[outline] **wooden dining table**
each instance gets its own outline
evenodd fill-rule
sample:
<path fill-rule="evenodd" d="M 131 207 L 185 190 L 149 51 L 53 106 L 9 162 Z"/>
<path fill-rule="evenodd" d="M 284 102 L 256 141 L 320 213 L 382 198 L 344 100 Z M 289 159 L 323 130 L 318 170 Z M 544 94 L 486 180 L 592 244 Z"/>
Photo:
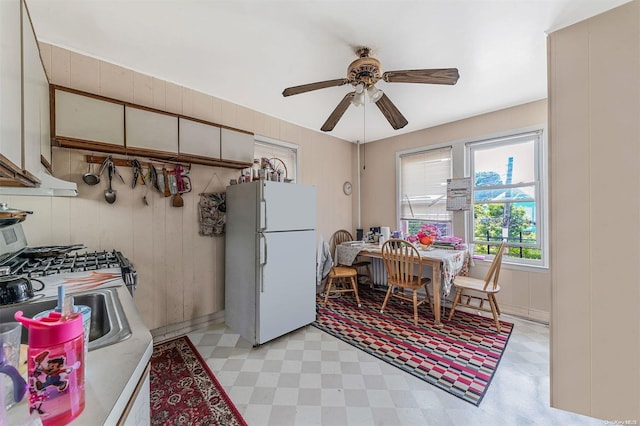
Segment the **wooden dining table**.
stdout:
<path fill-rule="evenodd" d="M 428 250 L 423 250 L 418 248 L 421 258 L 421 263 L 432 268 L 432 273 L 434 320 L 434 326 L 438 328 L 442 327 L 441 318 L 441 297 L 443 285 L 442 280 L 443 274 L 446 281 L 444 287 L 448 295 L 454 276 L 465 271 L 468 266 L 469 254 L 467 250 L 434 249 Z M 372 243 L 357 244 L 349 243 L 337 245 L 335 254 L 337 263 L 343 265 L 351 265 L 357 256 L 362 256 L 382 259 L 381 248 L 378 244 Z"/>

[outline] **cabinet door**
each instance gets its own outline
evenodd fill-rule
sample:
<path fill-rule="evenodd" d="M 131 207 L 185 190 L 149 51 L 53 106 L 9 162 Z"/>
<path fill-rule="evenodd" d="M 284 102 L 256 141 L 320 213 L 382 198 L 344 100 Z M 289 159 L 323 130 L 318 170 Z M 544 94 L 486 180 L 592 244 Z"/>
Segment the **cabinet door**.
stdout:
<path fill-rule="evenodd" d="M 124 105 L 104 100 L 60 90 L 55 90 L 55 137 L 67 137 L 86 141 L 99 142 L 121 146 L 124 146 Z"/>
<path fill-rule="evenodd" d="M 220 128 L 215 126 L 187 119 L 181 117 L 179 120 L 179 146 L 180 154 L 186 154 L 202 156 L 215 159 L 220 159 L 220 141 L 221 137 Z"/>
<path fill-rule="evenodd" d="M 0 154 L 20 169 L 22 163 L 21 124 L 21 46 L 20 41 L 21 19 L 20 21 L 21 5 L 20 0 L 1 0 L 0 5 L 0 129 Z"/>
<path fill-rule="evenodd" d="M 23 119 L 24 151 L 23 168 L 34 174 L 40 170 L 43 121 L 49 123 L 48 112 L 48 102 L 49 96 L 48 81 L 40 57 L 39 49 L 26 8 L 23 4 L 22 24 L 23 42 Z M 46 102 L 46 111 L 42 108 Z M 50 134 L 47 129 L 46 134 Z"/>
<path fill-rule="evenodd" d="M 235 131 L 225 128 L 221 128 L 221 158 L 224 160 L 229 160 L 252 163 L 253 162 L 254 154 L 254 139 L 252 134 Z"/>
<path fill-rule="evenodd" d="M 139 148 L 165 152 L 178 153 L 178 118 L 175 116 L 137 108 L 126 106 L 126 144 L 127 148 Z"/>

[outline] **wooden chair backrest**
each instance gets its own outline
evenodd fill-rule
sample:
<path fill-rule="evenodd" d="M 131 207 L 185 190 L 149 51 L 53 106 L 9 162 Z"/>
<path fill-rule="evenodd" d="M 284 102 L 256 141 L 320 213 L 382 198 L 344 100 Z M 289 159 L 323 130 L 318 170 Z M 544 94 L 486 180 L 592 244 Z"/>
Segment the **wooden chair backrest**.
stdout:
<path fill-rule="evenodd" d="M 418 249 L 412 244 L 405 240 L 391 238 L 382 245 L 381 253 L 388 276 L 388 282 L 394 285 L 398 285 L 402 287 L 409 287 L 419 285 L 419 280 L 415 280 L 414 276 L 422 277 L 422 265 L 420 255 Z"/>
<path fill-rule="evenodd" d="M 342 229 L 335 232 L 332 236 L 330 240 L 331 253 L 335 256 L 336 247 L 344 242 L 353 241 L 353 238 L 349 231 Z"/>
<path fill-rule="evenodd" d="M 503 240 L 494 258 L 484 279 L 485 283 L 483 287 L 486 291 L 491 281 L 493 290 L 497 287 L 500 270 L 502 261 L 503 253 L 506 247 L 506 242 L 507 241 Z"/>

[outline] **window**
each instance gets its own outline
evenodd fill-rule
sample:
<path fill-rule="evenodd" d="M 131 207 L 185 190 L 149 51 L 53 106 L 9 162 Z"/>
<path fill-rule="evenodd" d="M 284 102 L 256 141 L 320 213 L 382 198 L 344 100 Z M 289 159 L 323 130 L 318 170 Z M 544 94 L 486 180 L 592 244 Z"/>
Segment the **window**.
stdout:
<path fill-rule="evenodd" d="M 507 238 L 508 245 L 505 254 L 505 261 L 511 263 L 546 266 L 546 259 L 544 233 L 544 175 L 542 131 L 535 131 L 516 135 L 469 143 L 467 145 L 471 176 L 473 176 L 473 209 L 469 217 L 469 228 L 475 254 L 493 254 L 503 238 Z"/>
<path fill-rule="evenodd" d="M 452 150 L 450 146 L 445 148 L 433 149 L 399 154 L 399 195 L 398 204 L 401 230 L 415 235 L 422 224 L 429 223 L 436 225 L 442 235 L 452 235 L 452 212 L 446 210 L 446 181 L 452 177 Z"/>
<path fill-rule="evenodd" d="M 268 158 L 275 168 L 282 168 L 285 173 L 285 178 L 296 182 L 297 174 L 297 153 L 298 149 L 296 145 L 274 140 L 267 141 L 262 138 L 258 139 L 258 136 L 256 136 L 254 151 L 254 158 L 259 159 L 264 158 L 262 157 Z"/>

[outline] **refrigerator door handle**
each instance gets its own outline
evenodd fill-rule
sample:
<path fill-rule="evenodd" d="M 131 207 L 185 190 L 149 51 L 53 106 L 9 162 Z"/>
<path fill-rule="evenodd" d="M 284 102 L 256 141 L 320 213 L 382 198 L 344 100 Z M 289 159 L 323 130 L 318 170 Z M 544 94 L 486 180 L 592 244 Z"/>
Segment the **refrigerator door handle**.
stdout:
<path fill-rule="evenodd" d="M 260 181 L 259 190 L 259 201 L 260 217 L 259 215 L 260 221 L 260 231 L 267 229 L 267 216 L 266 218 L 267 213 L 265 193 L 265 183 L 262 181 Z"/>
<path fill-rule="evenodd" d="M 267 263 L 267 242 L 264 234 L 260 233 L 259 240 L 259 267 L 261 268 L 260 275 L 260 292 L 264 292 L 264 276 L 263 271 L 264 267 Z"/>
<path fill-rule="evenodd" d="M 267 227 L 267 214 L 266 201 L 261 199 L 260 204 L 260 230 L 262 231 L 266 229 Z"/>

